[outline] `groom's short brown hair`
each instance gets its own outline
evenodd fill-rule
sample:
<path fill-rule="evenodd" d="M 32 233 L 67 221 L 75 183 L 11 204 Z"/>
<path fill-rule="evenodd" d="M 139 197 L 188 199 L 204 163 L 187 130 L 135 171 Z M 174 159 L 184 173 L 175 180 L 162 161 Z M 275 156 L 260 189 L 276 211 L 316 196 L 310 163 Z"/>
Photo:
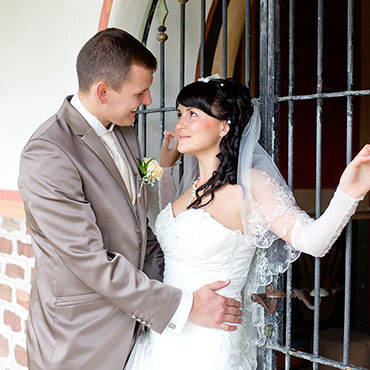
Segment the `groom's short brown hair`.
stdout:
<path fill-rule="evenodd" d="M 94 82 L 101 79 L 111 86 L 114 90 L 119 91 L 123 83 L 129 75 L 130 68 L 132 64 L 138 64 L 154 71 L 157 66 L 157 61 L 153 54 L 140 42 L 134 37 L 128 33 L 120 29 L 114 28 L 108 28 L 99 32 L 90 39 L 86 43 L 79 52 L 76 65 L 79 85 L 79 89 L 84 92 L 88 91 Z"/>

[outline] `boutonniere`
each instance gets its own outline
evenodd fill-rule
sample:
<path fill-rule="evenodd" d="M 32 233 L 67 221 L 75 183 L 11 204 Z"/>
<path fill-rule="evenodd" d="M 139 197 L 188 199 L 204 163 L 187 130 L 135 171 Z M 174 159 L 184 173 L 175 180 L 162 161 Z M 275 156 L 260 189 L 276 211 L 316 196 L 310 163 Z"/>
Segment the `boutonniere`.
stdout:
<path fill-rule="evenodd" d="M 141 160 L 141 159 L 137 158 L 138 162 L 138 167 L 141 177 L 141 182 L 140 189 L 139 193 L 141 193 L 141 188 L 142 190 L 143 185 L 149 185 L 154 186 L 156 180 L 159 181 L 162 177 L 164 172 L 163 168 L 159 166 L 158 162 L 154 159 L 152 158 L 145 158 Z"/>

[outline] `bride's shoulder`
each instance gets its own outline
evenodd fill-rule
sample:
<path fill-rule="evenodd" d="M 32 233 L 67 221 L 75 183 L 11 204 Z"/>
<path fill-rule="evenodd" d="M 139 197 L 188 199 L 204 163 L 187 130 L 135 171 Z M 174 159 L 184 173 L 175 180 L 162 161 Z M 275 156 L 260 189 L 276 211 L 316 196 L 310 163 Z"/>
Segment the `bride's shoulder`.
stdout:
<path fill-rule="evenodd" d="M 223 193 L 223 196 L 230 198 L 230 200 L 238 197 L 240 187 L 236 184 L 231 185 L 231 184 L 228 183 L 226 184 L 220 188 L 220 193 Z"/>
<path fill-rule="evenodd" d="M 238 205 L 240 193 L 240 189 L 239 185 L 236 184 L 232 185 L 228 183 L 223 186 L 217 191 L 217 197 L 220 202 L 224 204 L 227 204 L 229 209 L 234 209 L 238 210 L 239 206 Z"/>

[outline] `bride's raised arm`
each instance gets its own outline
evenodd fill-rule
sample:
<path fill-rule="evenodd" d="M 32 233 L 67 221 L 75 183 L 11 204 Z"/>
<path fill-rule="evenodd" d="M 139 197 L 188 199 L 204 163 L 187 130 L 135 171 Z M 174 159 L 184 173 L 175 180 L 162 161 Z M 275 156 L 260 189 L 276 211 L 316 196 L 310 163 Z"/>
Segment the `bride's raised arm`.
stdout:
<path fill-rule="evenodd" d="M 176 162 L 179 158 L 180 154 L 177 150 L 177 138 L 175 132 L 165 131 L 160 154 L 160 166 L 164 169 L 164 173 L 159 185 L 160 208 L 162 209 L 169 203 L 173 203 L 176 197 L 177 189 L 175 183 L 173 179 L 173 167 Z M 173 142 L 170 148 L 170 141 L 173 137 Z"/>
<path fill-rule="evenodd" d="M 354 213 L 358 204 L 370 189 L 370 145 L 366 145 L 346 168 L 341 177 L 339 185 L 329 205 L 323 214 L 316 221 L 311 218 L 297 206 L 291 191 L 287 186 L 282 185 L 266 173 L 257 169 L 251 169 L 250 186 L 250 196 L 244 195 L 244 202 L 247 202 L 246 213 L 242 218 L 245 223 L 245 229 L 254 236 L 259 243 L 263 234 L 265 239 L 268 233 L 272 232 L 277 238 L 281 238 L 298 250 L 317 257 L 324 256 L 338 237 L 350 218 Z"/>

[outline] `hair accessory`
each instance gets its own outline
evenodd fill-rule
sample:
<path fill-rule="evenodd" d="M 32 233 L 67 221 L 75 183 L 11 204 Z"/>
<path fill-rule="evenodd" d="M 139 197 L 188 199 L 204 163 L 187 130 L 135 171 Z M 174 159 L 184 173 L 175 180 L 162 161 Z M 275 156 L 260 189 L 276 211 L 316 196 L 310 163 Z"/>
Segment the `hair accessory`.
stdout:
<path fill-rule="evenodd" d="M 201 82 L 207 83 L 208 82 L 211 80 L 216 79 L 220 79 L 219 73 L 218 75 L 217 73 L 210 76 L 204 77 L 199 78 L 198 81 Z"/>
<path fill-rule="evenodd" d="M 220 86 L 223 87 L 224 87 L 224 83 L 220 83 Z"/>

